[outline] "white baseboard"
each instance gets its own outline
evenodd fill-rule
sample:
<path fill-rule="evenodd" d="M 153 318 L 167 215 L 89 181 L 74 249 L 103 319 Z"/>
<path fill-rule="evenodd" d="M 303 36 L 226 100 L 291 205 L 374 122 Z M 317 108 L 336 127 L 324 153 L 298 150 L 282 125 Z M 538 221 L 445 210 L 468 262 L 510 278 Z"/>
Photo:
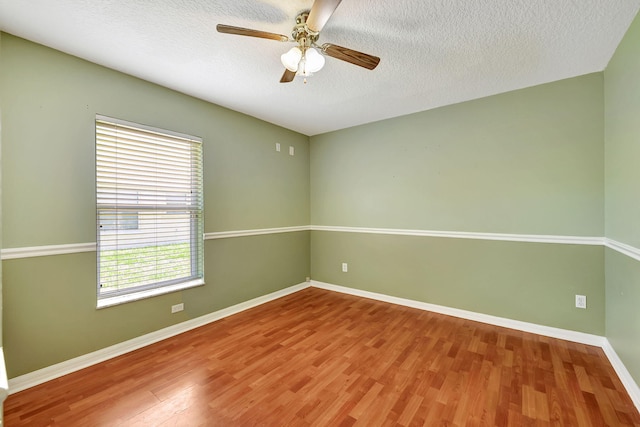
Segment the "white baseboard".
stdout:
<path fill-rule="evenodd" d="M 605 338 L 601 336 L 546 326 L 520 321 L 454 308 L 443 306 L 366 291 L 311 280 L 311 285 L 315 287 L 395 304 L 429 311 L 465 319 L 532 333 L 545 336 L 601 347 L 603 345 Z"/>
<path fill-rule="evenodd" d="M 602 348 L 627 391 L 639 412 L 640 412 L 640 388 L 633 378 L 628 370 L 613 348 L 609 341 L 605 337 L 605 341 Z"/>
<path fill-rule="evenodd" d="M 9 380 L 9 395 L 82 369 L 121 355 L 163 340 L 243 311 L 301 290 L 311 286 L 307 281 L 299 284 L 222 309 L 197 318 L 164 328 L 160 330 L 105 348 L 13 378 Z"/>
<path fill-rule="evenodd" d="M 0 410 L 2 407 L 3 403 L 8 395 L 8 391 L 9 389 L 4 358 L 3 348 L 0 345 Z M 0 413 L 0 421 L 2 420 Z M 0 427 L 2 426 L 1 421 L 0 423 Z"/>

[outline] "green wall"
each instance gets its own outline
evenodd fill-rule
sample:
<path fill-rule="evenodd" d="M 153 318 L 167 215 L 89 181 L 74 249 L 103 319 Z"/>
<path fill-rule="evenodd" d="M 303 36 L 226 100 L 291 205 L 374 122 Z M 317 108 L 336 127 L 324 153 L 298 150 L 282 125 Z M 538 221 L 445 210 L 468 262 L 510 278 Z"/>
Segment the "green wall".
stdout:
<path fill-rule="evenodd" d="M 606 200 L 605 231 L 606 237 L 640 249 L 640 199 L 638 190 L 640 181 L 640 75 L 640 14 L 635 19 L 605 71 L 605 178 Z M 636 381 L 640 382 L 640 262 L 608 249 L 606 255 L 606 336 Z"/>
<path fill-rule="evenodd" d="M 4 271 L 5 354 L 10 378 L 93 351 L 272 292 L 304 281 L 309 274 L 309 232 L 297 232 L 233 239 L 207 240 L 205 244 L 205 286 L 103 309 L 95 310 L 96 298 L 95 290 L 96 264 L 95 253 L 87 253 L 6 260 Z M 184 301 L 185 311 L 170 315 L 170 306 Z"/>
<path fill-rule="evenodd" d="M 6 34 L 2 34 L 0 85 L 2 120 L 2 204 L 3 248 L 10 248 L 95 242 L 95 114 L 100 114 L 203 137 L 204 149 L 205 232 L 309 225 L 309 144 L 308 137 Z M 102 310 L 95 310 L 96 252 L 4 260 L 4 342 L 8 373 L 10 378 L 299 283 L 309 276 L 309 231 L 205 241 L 205 286 Z M 295 146 L 295 157 L 275 150 L 275 143 Z M 185 302 L 185 312 L 170 315 L 170 305 Z"/>
<path fill-rule="evenodd" d="M 598 73 L 472 101 L 312 137 L 311 141 L 311 220 L 313 225 L 330 225 L 500 233 L 603 236 L 603 75 Z"/>
<path fill-rule="evenodd" d="M 598 246 L 492 241 L 355 233 L 312 231 L 312 277 L 316 280 L 398 297 L 549 326 L 602 335 L 604 330 L 603 248 Z M 573 308 L 575 293 L 588 295 L 589 307 L 586 311 Z M 348 262 L 348 273 L 341 272 L 341 262 Z"/>
<path fill-rule="evenodd" d="M 603 76 L 597 73 L 312 137 L 311 142 L 311 220 L 313 225 L 572 236 L 603 236 Z M 604 266 L 602 246 L 554 244 L 312 231 L 312 279 L 340 285 L 529 322 L 604 335 Z M 587 295 L 588 309 L 575 308 L 575 294 Z M 349 263 L 349 273 L 340 272 L 341 262 Z"/>
<path fill-rule="evenodd" d="M 214 105 L 5 34 L 3 38 L 3 58 L 2 91 L 4 155 L 3 170 L 5 185 L 3 195 L 4 205 L 11 207 L 4 212 L 4 248 L 88 242 L 95 241 L 95 113 L 202 137 L 204 141 L 205 232 L 301 225 L 309 224 L 308 137 Z M 279 153 L 275 151 L 275 142 L 296 147 L 296 156 L 289 156 L 286 149 Z"/>

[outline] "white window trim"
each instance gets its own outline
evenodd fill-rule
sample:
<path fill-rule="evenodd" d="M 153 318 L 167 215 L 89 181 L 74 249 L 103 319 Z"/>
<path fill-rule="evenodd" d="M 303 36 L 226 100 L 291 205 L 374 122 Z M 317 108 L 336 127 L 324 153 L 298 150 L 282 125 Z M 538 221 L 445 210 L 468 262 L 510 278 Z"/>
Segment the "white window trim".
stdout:
<path fill-rule="evenodd" d="M 160 133 L 179 138 L 188 139 L 196 141 L 202 143 L 204 139 L 192 135 L 181 133 L 170 130 L 155 127 L 133 122 L 123 120 L 103 115 L 96 114 L 95 120 L 102 121 L 110 122 L 115 124 L 119 124 L 125 126 L 133 127 L 152 132 Z"/>
<path fill-rule="evenodd" d="M 203 279 L 199 279 L 191 281 L 179 283 L 177 284 L 125 294 L 109 297 L 104 297 L 97 300 L 96 308 L 101 309 L 127 303 L 149 298 L 196 287 L 203 286 L 205 283 Z"/>

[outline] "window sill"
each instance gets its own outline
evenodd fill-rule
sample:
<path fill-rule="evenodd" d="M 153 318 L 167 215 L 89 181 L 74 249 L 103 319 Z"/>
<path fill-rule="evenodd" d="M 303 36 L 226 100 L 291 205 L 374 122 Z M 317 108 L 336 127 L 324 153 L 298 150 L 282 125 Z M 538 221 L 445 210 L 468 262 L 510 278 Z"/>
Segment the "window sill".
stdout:
<path fill-rule="evenodd" d="M 204 285 L 203 279 L 193 280 L 194 281 L 185 282 L 159 288 L 151 289 L 129 294 L 107 297 L 98 299 L 96 308 L 100 309 L 114 306 L 140 300 L 166 294 L 191 288 L 202 286 Z"/>

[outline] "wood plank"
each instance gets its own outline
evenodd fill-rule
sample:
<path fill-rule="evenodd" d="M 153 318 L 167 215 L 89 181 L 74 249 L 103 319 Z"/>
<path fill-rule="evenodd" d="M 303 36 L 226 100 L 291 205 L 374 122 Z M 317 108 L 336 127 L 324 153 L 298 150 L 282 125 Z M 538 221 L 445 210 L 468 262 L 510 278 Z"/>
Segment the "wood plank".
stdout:
<path fill-rule="evenodd" d="M 8 397 L 4 404 L 6 426 L 91 425 L 164 426 L 220 425 L 229 426 L 259 425 L 404 426 L 588 426 L 593 425 L 640 426 L 640 416 L 601 349 L 381 302 L 310 288 Z"/>

